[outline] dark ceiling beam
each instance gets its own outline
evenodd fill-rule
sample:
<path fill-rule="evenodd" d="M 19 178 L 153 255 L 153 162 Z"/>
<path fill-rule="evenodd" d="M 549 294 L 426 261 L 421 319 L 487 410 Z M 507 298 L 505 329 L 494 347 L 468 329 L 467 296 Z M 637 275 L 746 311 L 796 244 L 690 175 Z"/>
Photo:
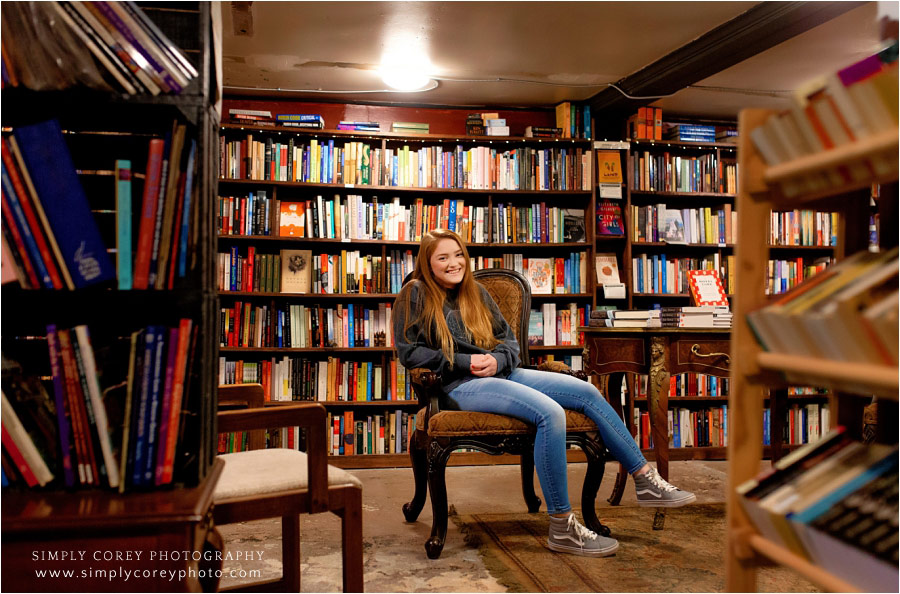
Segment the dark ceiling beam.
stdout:
<path fill-rule="evenodd" d="M 710 76 L 866 3 L 863 2 L 785 2 L 765 1 L 755 6 L 739 16 L 713 29 L 664 57 L 625 77 L 615 84 L 630 96 L 655 96 L 671 94 Z M 614 88 L 607 88 L 588 99 L 593 114 L 602 114 L 605 119 L 616 114 L 632 113 L 638 107 L 651 103 L 655 99 L 631 100 Z"/>

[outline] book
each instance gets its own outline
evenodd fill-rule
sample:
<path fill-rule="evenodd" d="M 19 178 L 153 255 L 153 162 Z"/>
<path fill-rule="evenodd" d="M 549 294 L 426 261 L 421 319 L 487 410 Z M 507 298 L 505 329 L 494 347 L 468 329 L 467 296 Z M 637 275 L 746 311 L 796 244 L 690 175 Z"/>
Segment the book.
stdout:
<path fill-rule="evenodd" d="M 132 234 L 131 230 L 132 220 L 131 173 L 131 160 L 117 160 L 115 169 L 116 183 L 116 264 L 119 290 L 130 290 L 132 286 Z"/>
<path fill-rule="evenodd" d="M 585 224 L 585 211 L 581 209 L 562 208 L 563 220 L 563 242 L 582 242 L 586 241 Z"/>
<path fill-rule="evenodd" d="M 617 236 L 624 235 L 624 226 L 621 209 L 618 203 L 610 200 L 600 200 L 597 206 L 597 232 L 601 235 L 613 235 Z"/>
<path fill-rule="evenodd" d="M 27 169 L 75 287 L 80 288 L 114 279 L 115 269 L 108 255 L 88 201 L 77 175 L 58 121 L 50 120 L 16 128 L 13 133 Z"/>
<path fill-rule="evenodd" d="M 553 258 L 528 258 L 527 268 L 525 271 L 525 276 L 529 282 L 533 294 L 549 294 L 553 292 Z"/>
<path fill-rule="evenodd" d="M 22 472 L 26 479 L 33 477 L 34 481 L 28 481 L 29 486 L 43 486 L 53 480 L 54 476 L 47 463 L 42 456 L 4 392 L 2 396 L 2 412 L 3 446 L 8 449 L 12 445 L 21 457 L 19 464 L 21 469 L 23 463 L 27 468 L 29 473 Z"/>
<path fill-rule="evenodd" d="M 72 439 L 71 416 L 67 406 L 62 364 L 62 359 L 57 334 L 56 325 L 47 325 L 47 338 L 55 405 L 58 434 L 58 439 L 64 483 L 68 487 L 75 486 L 75 476 L 74 443 Z"/>
<path fill-rule="evenodd" d="M 150 140 L 144 181 L 138 237 L 133 274 L 133 289 L 148 289 L 149 283 L 150 263 L 160 185 L 162 177 L 163 157 L 165 142 L 161 139 L 154 138 Z"/>
<path fill-rule="evenodd" d="M 281 293 L 308 293 L 311 291 L 312 279 L 312 270 L 313 266 L 311 250 L 281 250 Z"/>
<path fill-rule="evenodd" d="M 729 305 L 728 299 L 717 271 L 713 270 L 688 270 L 687 274 L 691 297 L 692 304 L 696 306 L 710 305 L 725 306 Z"/>
<path fill-rule="evenodd" d="M 600 253 L 595 255 L 595 268 L 597 283 L 601 285 L 612 284 L 621 284 L 617 262 L 616 254 L 612 253 Z"/>
<path fill-rule="evenodd" d="M 610 183 L 621 184 L 623 181 L 623 175 L 621 167 L 621 156 L 619 151 L 597 150 L 598 173 L 597 177 L 599 183 Z"/>
<path fill-rule="evenodd" d="M 531 310 L 529 315 L 528 336 L 528 345 L 543 345 L 544 343 L 543 312 L 536 310 Z"/>
<path fill-rule="evenodd" d="M 667 243 L 678 244 L 685 244 L 685 230 L 681 210 L 676 208 L 667 208 L 662 204 L 659 213 L 659 237 Z"/>

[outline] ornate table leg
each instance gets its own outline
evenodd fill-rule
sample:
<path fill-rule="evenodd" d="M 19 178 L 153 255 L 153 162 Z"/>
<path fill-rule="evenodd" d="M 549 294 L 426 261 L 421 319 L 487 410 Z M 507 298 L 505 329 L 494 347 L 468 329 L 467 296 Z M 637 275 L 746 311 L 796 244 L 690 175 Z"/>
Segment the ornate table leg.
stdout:
<path fill-rule="evenodd" d="M 621 404 L 621 391 L 622 385 L 625 375 L 624 373 L 613 373 L 608 376 L 608 382 L 606 396 L 611 405 L 618 415 L 623 419 L 623 412 Z M 613 488 L 608 500 L 611 505 L 619 505 L 628 479 L 628 473 L 620 463 Z M 627 419 L 624 423 L 628 424 Z"/>
<path fill-rule="evenodd" d="M 657 470 L 662 478 L 668 480 L 668 432 L 667 405 L 669 386 L 669 373 L 666 366 L 668 342 L 667 337 L 652 336 L 650 347 L 650 361 L 648 395 L 648 401 L 652 435 L 656 457 Z M 656 508 L 653 524 L 653 530 L 663 530 L 665 520 L 665 508 Z"/>

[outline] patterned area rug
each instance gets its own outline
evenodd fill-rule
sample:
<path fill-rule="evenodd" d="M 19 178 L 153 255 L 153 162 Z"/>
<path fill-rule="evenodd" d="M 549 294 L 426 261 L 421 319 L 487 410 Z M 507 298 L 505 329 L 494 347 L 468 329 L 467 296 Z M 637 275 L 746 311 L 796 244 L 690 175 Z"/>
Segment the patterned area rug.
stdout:
<path fill-rule="evenodd" d="M 552 552 L 546 546 L 549 523 L 547 514 L 478 514 L 451 516 L 466 536 L 467 543 L 477 546 L 490 573 L 512 592 L 722 592 L 725 586 L 725 504 L 697 504 L 667 511 L 665 530 L 652 531 L 653 510 L 635 507 L 610 507 L 602 509 L 601 520 L 610 527 L 621 546 L 616 554 L 606 558 L 588 558 Z M 758 591 L 763 592 L 818 592 L 814 586 L 787 569 L 766 566 L 758 572 Z"/>

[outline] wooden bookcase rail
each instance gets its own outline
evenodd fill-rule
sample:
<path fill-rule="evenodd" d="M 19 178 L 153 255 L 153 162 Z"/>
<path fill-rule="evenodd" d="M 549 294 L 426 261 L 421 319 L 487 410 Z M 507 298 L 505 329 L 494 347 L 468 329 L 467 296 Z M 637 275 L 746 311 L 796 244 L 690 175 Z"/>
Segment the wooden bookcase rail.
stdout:
<path fill-rule="evenodd" d="M 836 592 L 860 592 L 859 588 L 835 576 L 818 566 L 811 563 L 805 559 L 757 534 L 751 534 L 748 538 L 748 545 L 758 553 L 779 564 L 789 567 L 816 585 L 827 591 Z"/>
<path fill-rule="evenodd" d="M 830 387 L 852 392 L 867 391 L 882 397 L 898 400 L 898 371 L 896 367 L 821 359 L 790 354 L 761 352 L 757 356 L 758 365 L 764 369 L 783 372 L 790 375 L 790 381 L 799 381 L 816 385 L 826 384 Z"/>

